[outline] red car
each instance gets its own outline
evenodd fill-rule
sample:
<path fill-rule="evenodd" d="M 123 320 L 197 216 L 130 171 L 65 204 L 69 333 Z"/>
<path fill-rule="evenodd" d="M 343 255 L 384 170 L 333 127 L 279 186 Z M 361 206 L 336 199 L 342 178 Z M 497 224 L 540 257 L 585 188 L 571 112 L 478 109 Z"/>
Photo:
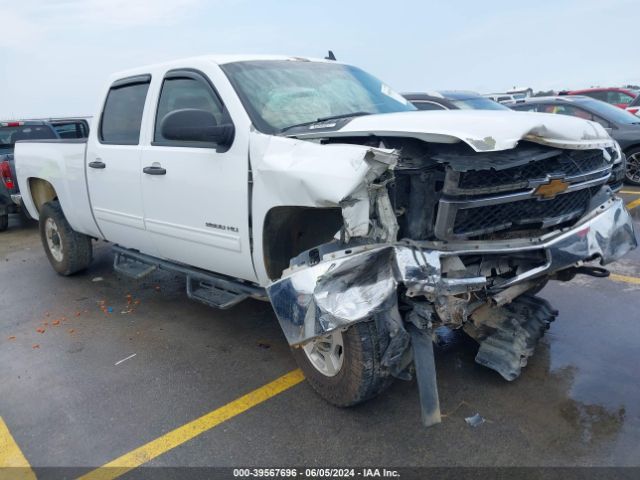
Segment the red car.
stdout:
<path fill-rule="evenodd" d="M 627 88 L 617 88 L 595 88 L 562 92 L 561 95 L 583 95 L 591 97 L 619 107 L 624 109 L 639 95 L 639 91 Z"/>

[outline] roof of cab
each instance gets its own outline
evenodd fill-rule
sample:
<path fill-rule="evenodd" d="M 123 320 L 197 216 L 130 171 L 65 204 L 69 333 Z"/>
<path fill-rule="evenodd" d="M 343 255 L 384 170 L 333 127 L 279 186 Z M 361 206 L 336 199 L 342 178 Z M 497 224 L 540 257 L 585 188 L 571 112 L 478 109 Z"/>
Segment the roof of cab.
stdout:
<path fill-rule="evenodd" d="M 180 68 L 191 62 L 196 62 L 200 63 L 206 61 L 219 65 L 237 62 L 262 61 L 284 61 L 319 62 L 341 63 L 331 60 L 305 57 L 278 55 L 240 54 L 211 54 L 206 55 L 182 58 L 160 63 L 141 66 L 112 74 L 110 78 L 121 78 L 148 73 L 153 70 L 160 69 L 165 69 L 173 67 Z"/>

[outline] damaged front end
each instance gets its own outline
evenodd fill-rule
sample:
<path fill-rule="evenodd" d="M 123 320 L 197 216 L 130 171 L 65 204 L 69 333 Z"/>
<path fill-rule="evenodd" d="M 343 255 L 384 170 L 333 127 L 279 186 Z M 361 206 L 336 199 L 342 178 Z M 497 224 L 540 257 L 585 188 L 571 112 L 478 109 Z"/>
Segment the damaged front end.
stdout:
<path fill-rule="evenodd" d="M 440 422 L 433 353 L 434 330 L 441 326 L 463 330 L 481 344 L 475 361 L 496 371 L 509 381 L 517 378 L 540 337 L 557 314 L 549 304 L 535 295 L 549 279 L 570 280 L 576 273 L 596 271 L 584 264 L 597 259 L 603 265 L 618 259 L 637 245 L 631 217 L 607 184 L 617 152 L 602 142 L 556 146 L 530 136 L 512 150 L 478 151 L 471 143 L 436 144 L 412 139 L 370 138 L 360 160 L 368 166 L 347 194 L 330 200 L 342 210 L 343 224 L 333 240 L 305 251 L 291 259 L 288 269 L 266 289 L 289 345 L 300 346 L 358 322 L 375 321 L 378 330 L 388 336 L 381 363 L 388 375 L 404 378 L 413 367 L 418 380 L 424 425 Z M 363 143 L 360 138 L 340 138 L 339 143 Z"/>

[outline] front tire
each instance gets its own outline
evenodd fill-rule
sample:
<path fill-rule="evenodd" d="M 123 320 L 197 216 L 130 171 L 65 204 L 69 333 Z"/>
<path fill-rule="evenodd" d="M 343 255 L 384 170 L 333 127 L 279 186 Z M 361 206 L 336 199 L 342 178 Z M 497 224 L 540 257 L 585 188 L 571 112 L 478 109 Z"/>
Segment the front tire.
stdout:
<path fill-rule="evenodd" d="M 292 349 L 294 357 L 309 383 L 318 394 L 329 403 L 341 407 L 353 406 L 375 397 L 391 384 L 392 378 L 380 363 L 382 355 L 380 342 L 375 322 L 370 321 L 355 324 L 345 331 L 335 331 L 304 346 Z"/>
<path fill-rule="evenodd" d="M 636 148 L 629 149 L 626 153 L 627 158 L 627 162 L 625 174 L 625 182 L 631 185 L 640 186 L 640 147 L 634 147 Z"/>
<path fill-rule="evenodd" d="M 52 201 L 44 204 L 40 212 L 39 223 L 40 236 L 47 256 L 52 266 L 57 273 L 64 276 L 68 276 L 87 268 L 92 260 L 92 247 L 91 238 L 72 229 L 66 218 L 58 201 Z"/>
<path fill-rule="evenodd" d="M 0 215 L 0 232 L 7 230 L 9 221 L 9 215 L 7 214 L 2 214 L 4 215 Z"/>

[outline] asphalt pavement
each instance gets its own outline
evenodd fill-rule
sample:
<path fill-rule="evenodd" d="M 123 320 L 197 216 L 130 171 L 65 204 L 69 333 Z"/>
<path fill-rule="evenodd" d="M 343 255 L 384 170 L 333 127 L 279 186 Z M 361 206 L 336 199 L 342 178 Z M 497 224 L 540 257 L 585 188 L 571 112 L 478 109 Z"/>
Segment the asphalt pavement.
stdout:
<path fill-rule="evenodd" d="M 112 272 L 113 256 L 107 243 L 95 244 L 95 261 L 87 272 L 68 278 L 59 277 L 50 267 L 41 246 L 36 224 L 14 215 L 9 230 L 0 234 L 0 419 L 6 424 L 5 445 L 18 446 L 23 460 L 40 476 L 56 476 L 40 467 L 76 467 L 73 476 L 87 473 L 120 457 L 132 463 L 124 478 L 136 475 L 136 466 L 438 466 L 640 466 L 640 250 L 609 267 L 617 276 L 603 280 L 583 276 L 570 283 L 551 282 L 540 294 L 561 312 L 519 378 L 510 384 L 493 372 L 474 363 L 474 345 L 464 342 L 436 356 L 443 423 L 428 429 L 421 427 L 416 382 L 397 381 L 378 398 L 351 409 L 338 409 L 324 402 L 297 376 L 295 364 L 269 304 L 252 300 L 222 312 L 186 299 L 182 277 L 160 272 L 135 282 Z M 640 188 L 624 188 L 627 203 L 640 200 Z M 464 420 L 477 412 L 486 422 L 473 429 Z M 631 211 L 640 224 L 640 205 Z"/>

